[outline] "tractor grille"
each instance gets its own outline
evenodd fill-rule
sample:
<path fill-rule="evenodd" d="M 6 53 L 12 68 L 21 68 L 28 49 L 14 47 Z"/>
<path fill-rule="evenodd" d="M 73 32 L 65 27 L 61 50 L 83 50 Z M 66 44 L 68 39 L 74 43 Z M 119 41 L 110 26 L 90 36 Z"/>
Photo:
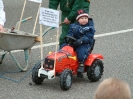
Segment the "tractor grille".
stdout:
<path fill-rule="evenodd" d="M 45 57 L 45 62 L 43 66 L 44 68 L 49 69 L 53 69 L 54 67 L 54 60 L 53 60 L 46 58 Z"/>

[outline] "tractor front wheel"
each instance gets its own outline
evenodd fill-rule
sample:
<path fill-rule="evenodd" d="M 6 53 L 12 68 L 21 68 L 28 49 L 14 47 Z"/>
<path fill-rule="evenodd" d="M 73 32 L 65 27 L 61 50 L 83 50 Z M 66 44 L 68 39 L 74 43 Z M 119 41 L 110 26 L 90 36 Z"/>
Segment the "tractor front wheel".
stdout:
<path fill-rule="evenodd" d="M 38 77 L 38 72 L 41 67 L 41 64 L 36 64 L 32 71 L 32 81 L 36 84 L 38 85 L 42 84 L 42 83 L 44 79 L 45 78 Z"/>
<path fill-rule="evenodd" d="M 72 71 L 68 69 L 65 69 L 60 76 L 60 85 L 61 89 L 67 91 L 65 90 L 69 90 L 70 86 L 71 88 L 72 82 Z"/>

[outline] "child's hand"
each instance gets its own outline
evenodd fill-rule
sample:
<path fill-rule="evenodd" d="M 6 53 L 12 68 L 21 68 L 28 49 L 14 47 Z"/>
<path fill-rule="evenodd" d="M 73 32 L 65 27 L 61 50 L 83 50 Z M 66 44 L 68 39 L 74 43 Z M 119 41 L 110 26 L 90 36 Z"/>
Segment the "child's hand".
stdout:
<path fill-rule="evenodd" d="M 74 44 L 76 47 L 82 44 L 83 43 L 82 39 L 78 39 Z"/>

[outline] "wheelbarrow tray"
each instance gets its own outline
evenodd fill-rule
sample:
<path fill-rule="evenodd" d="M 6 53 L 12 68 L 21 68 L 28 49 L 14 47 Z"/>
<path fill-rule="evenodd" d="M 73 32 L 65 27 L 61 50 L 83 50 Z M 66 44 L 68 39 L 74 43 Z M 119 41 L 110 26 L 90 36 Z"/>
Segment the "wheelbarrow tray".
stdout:
<path fill-rule="evenodd" d="M 31 48 L 34 44 L 36 44 L 35 38 L 38 36 L 30 33 L 28 33 L 21 31 L 16 31 L 12 33 L 10 32 L 5 32 L 7 33 L 3 32 L 0 32 L 0 49 L 2 49 L 6 51 L 16 50 L 27 49 Z"/>

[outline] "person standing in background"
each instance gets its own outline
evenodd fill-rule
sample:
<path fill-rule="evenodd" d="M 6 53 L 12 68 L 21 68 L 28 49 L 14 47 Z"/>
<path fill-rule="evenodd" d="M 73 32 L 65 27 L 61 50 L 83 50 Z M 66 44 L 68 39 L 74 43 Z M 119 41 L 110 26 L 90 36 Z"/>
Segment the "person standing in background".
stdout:
<path fill-rule="evenodd" d="M 63 23 L 62 26 L 62 32 L 59 39 L 59 45 L 61 49 L 64 45 L 65 41 L 64 39 L 67 34 L 69 29 L 69 25 L 70 23 L 74 23 L 76 20 L 76 14 L 77 16 L 76 12 L 80 9 L 83 9 L 87 11 L 88 14 L 89 12 L 90 0 L 49 0 L 49 8 L 54 9 L 56 10 L 58 7 L 60 3 L 60 10 L 62 11 L 61 16 L 61 22 Z"/>
<path fill-rule="evenodd" d="M 4 32 L 4 24 L 6 20 L 5 14 L 3 1 L 1 0 L 0 1 L 0 31 L 3 32 Z"/>

